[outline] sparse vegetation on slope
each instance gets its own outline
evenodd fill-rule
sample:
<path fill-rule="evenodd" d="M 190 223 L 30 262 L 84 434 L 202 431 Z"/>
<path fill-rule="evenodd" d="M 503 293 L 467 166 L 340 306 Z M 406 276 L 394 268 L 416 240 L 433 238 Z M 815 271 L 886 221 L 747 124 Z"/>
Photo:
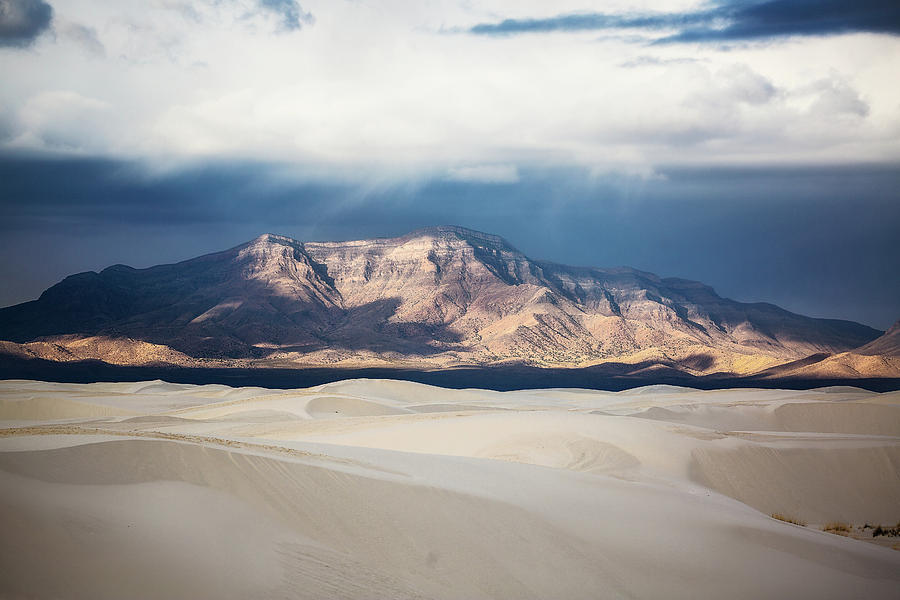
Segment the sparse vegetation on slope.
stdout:
<path fill-rule="evenodd" d="M 780 513 L 772 513 L 772 518 L 788 523 L 804 527 L 808 524 L 801 520 L 792 518 L 784 515 Z"/>

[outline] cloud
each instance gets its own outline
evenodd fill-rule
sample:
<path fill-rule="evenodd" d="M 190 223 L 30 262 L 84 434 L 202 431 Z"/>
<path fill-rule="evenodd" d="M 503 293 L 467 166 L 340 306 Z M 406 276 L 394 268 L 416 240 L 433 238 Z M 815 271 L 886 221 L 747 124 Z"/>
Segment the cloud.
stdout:
<path fill-rule="evenodd" d="M 445 178 L 454 181 L 488 183 L 502 184 L 519 183 L 519 174 L 517 168 L 513 165 L 478 165 L 474 166 L 458 167 L 449 169 Z"/>
<path fill-rule="evenodd" d="M 753 105 L 760 105 L 769 102 L 776 94 L 777 90 L 771 81 L 750 69 L 745 65 L 733 65 L 718 72 L 716 79 L 719 85 L 724 88 L 733 100 Z"/>
<path fill-rule="evenodd" d="M 84 52 L 91 56 L 98 57 L 102 57 L 106 55 L 106 51 L 104 46 L 99 40 L 96 29 L 72 22 L 64 22 L 56 27 L 58 33 L 64 38 L 73 42 L 81 47 Z"/>
<path fill-rule="evenodd" d="M 827 117 L 851 116 L 856 117 L 866 117 L 869 113 L 870 107 L 860 96 L 858 92 L 845 81 L 838 77 L 831 77 L 816 82 L 808 87 L 809 91 L 816 95 L 816 99 L 810 107 L 810 111 Z"/>
<path fill-rule="evenodd" d="M 6 141 L 14 135 L 14 116 L 7 107 L 0 103 L 0 142 Z"/>
<path fill-rule="evenodd" d="M 303 24 L 312 24 L 314 21 L 312 14 L 304 11 L 296 0 L 259 0 L 259 4 L 262 9 L 272 12 L 281 17 L 281 24 L 284 30 L 289 31 L 300 30 Z"/>
<path fill-rule="evenodd" d="M 478 24 L 470 28 L 471 33 L 485 35 L 505 35 L 527 33 L 542 33 L 564 31 L 574 32 L 613 29 L 654 29 L 677 26 L 683 26 L 707 20 L 706 13 L 623 15 L 596 13 L 576 13 L 537 19 L 507 19 L 497 23 L 488 23 Z"/>
<path fill-rule="evenodd" d="M 758 3 L 738 3 L 720 8 L 712 18 L 726 18 L 731 22 L 724 27 L 716 27 L 712 22 L 696 28 L 685 28 L 679 33 L 662 41 L 674 42 L 746 40 L 793 36 L 817 36 L 861 32 L 882 33 L 900 36 L 900 4 L 893 0 L 855 0 L 851 2 L 843 0 L 770 0 Z"/>
<path fill-rule="evenodd" d="M 316 15 L 316 25 L 291 32 L 293 2 L 263 9 L 260 0 L 116 0 L 53 0 L 56 44 L 42 38 L 36 50 L 0 53 L 2 63 L 0 152 L 77 152 L 88 155 L 137 157 L 166 164 L 208 159 L 285 161 L 304 169 L 334 169 L 392 180 L 436 175 L 452 187 L 460 178 L 510 180 L 533 165 L 652 170 L 661 164 L 900 161 L 900 90 L 893 82 L 900 37 L 864 35 L 805 38 L 790 44 L 738 45 L 723 53 L 717 45 L 637 45 L 621 36 L 583 35 L 493 37 L 439 34 L 440 23 L 477 23 L 508 3 L 463 10 L 455 0 L 436 0 L 411 9 L 403 0 L 319 3 L 297 0 Z M 49 109 L 46 96 L 65 91 L 103 104 L 71 100 Z M 545 5 L 543 16 L 575 6 L 579 0 Z M 516 16 L 528 15 L 535 5 L 516 5 Z M 660 28 L 653 38 L 674 33 Z"/>
<path fill-rule="evenodd" d="M 106 129 L 111 127 L 108 116 L 110 105 L 105 102 L 70 91 L 54 91 L 42 93 L 30 99 L 19 112 L 19 124 L 23 131 L 10 145 L 14 147 L 33 149 L 51 148 L 63 152 L 75 152 L 94 151 L 106 145 Z"/>
<path fill-rule="evenodd" d="M 53 15 L 53 10 L 51 6 L 41 0 L 0 0 L 0 46 L 15 47 L 26 47 L 30 45 L 43 33 L 49 29 Z"/>
<path fill-rule="evenodd" d="M 646 55 L 641 55 L 618 64 L 621 68 L 657 67 L 667 67 L 675 65 L 680 65 L 691 64 L 701 62 L 699 59 L 685 57 L 664 59 L 664 58 Z"/>
<path fill-rule="evenodd" d="M 477 24 L 468 30 L 473 34 L 498 36 L 530 33 L 571 32 L 622 29 L 671 30 L 676 32 L 656 39 L 658 43 L 728 41 L 777 38 L 791 36 L 820 36 L 859 32 L 867 32 L 900 35 L 900 4 L 893 0 L 780 0 L 754 1 L 739 0 L 692 12 L 634 14 L 578 13 L 531 19 L 507 19 L 499 22 Z"/>

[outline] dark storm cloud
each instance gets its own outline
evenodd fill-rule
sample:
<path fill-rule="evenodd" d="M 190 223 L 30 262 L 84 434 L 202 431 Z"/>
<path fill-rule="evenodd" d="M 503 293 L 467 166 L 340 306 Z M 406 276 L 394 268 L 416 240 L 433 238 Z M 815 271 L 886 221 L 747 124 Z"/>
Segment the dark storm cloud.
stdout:
<path fill-rule="evenodd" d="M 309 13 L 304 11 L 300 5 L 296 0 L 259 0 L 260 7 L 265 10 L 272 12 L 280 16 L 282 20 L 282 27 L 286 30 L 290 31 L 299 30 L 305 24 L 311 24 L 313 21 L 313 16 Z"/>
<path fill-rule="evenodd" d="M 670 37 L 667 41 L 741 40 L 790 36 L 813 36 L 860 32 L 882 33 L 896 35 L 900 34 L 900 2 L 893 0 L 773 0 L 760 3 L 739 3 L 721 8 L 715 18 L 730 19 L 730 24 L 720 29 L 709 25 L 693 28 L 685 28 L 678 34 Z"/>
<path fill-rule="evenodd" d="M 768 301 L 807 315 L 850 319 L 885 329 L 900 317 L 900 250 L 895 234 L 900 229 L 899 166 L 795 168 L 662 169 L 657 179 L 611 174 L 597 177 L 579 169 L 536 170 L 520 168 L 520 181 L 502 185 L 437 179 L 374 187 L 358 181 L 284 179 L 278 166 L 258 164 L 213 164 L 163 176 L 149 176 L 136 165 L 109 161 L 0 158 L 0 296 L 0 306 L 28 300 L 68 274 L 124 263 L 139 267 L 180 260 L 237 245 L 267 231 L 306 240 L 336 240 L 398 235 L 428 225 L 456 224 L 502 235 L 529 256 L 568 264 L 602 266 L 628 265 L 654 273 L 704 281 L 723 295 L 745 301 Z"/>
<path fill-rule="evenodd" d="M 584 31 L 593 30 L 638 28 L 653 29 L 685 26 L 707 22 L 709 18 L 706 13 L 662 14 L 652 15 L 616 15 L 597 13 L 577 13 L 541 19 L 508 19 L 498 23 L 477 24 L 470 29 L 471 33 L 487 35 L 504 35 L 526 33 L 539 33 L 563 31 Z"/>
<path fill-rule="evenodd" d="M 261 208 L 263 219 L 270 212 L 277 221 L 294 222 L 309 215 L 294 215 L 291 203 L 285 203 L 285 188 L 271 185 L 270 167 L 251 163 L 218 163 L 156 176 L 148 175 L 138 165 L 106 159 L 41 159 L 25 157 L 0 157 L 0 234 L 28 224 L 64 222 L 86 231 L 93 227 L 126 226 L 138 223 L 184 226 L 243 223 L 258 224 L 253 214 Z M 302 198 L 306 207 L 324 197 L 333 198 L 342 186 L 306 183 L 292 185 L 288 191 Z"/>
<path fill-rule="evenodd" d="M 53 15 L 53 10 L 51 6 L 41 0 L 0 0 L 0 46 L 24 47 L 33 43 L 41 34 L 49 29 Z"/>
<path fill-rule="evenodd" d="M 496 23 L 479 24 L 470 29 L 470 33 L 486 35 L 505 35 L 548 32 L 624 29 L 677 30 L 675 34 L 662 38 L 659 43 L 678 42 L 729 41 L 775 38 L 791 36 L 817 36 L 859 32 L 868 32 L 900 35 L 900 3 L 895 0 L 776 0 L 756 2 L 746 0 L 716 5 L 706 10 L 678 13 L 616 15 L 599 13 L 570 14 L 541 19 L 509 19 Z"/>

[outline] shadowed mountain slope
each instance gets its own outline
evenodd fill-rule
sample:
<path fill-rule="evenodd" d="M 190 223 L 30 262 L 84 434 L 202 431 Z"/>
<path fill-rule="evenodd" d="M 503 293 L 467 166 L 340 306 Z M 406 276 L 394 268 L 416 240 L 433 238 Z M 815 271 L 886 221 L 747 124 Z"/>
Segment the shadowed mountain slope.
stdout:
<path fill-rule="evenodd" d="M 855 350 L 855 353 L 863 355 L 884 355 L 900 357 L 900 321 L 897 321 L 890 329 L 877 339 Z"/>
<path fill-rule="evenodd" d="M 864 377 L 893 378 L 900 374 L 900 322 L 898 322 L 882 336 L 858 348 L 834 354 L 822 354 L 811 356 L 804 360 L 780 366 L 762 373 L 767 376 L 815 379 L 852 379 Z"/>

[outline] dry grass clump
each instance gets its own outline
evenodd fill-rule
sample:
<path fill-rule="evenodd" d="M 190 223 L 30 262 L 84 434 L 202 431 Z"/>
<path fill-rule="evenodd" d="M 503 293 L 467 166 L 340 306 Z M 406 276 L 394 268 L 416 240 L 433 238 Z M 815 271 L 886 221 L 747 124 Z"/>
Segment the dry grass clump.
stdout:
<path fill-rule="evenodd" d="M 873 537 L 884 536 L 892 537 L 896 537 L 900 536 L 900 521 L 894 527 L 878 525 L 874 528 Z"/>
<path fill-rule="evenodd" d="M 849 536 L 851 530 L 851 526 L 849 524 L 841 522 L 829 522 L 823 527 L 823 531 L 839 535 L 845 536 Z"/>
<path fill-rule="evenodd" d="M 784 515 L 780 513 L 772 513 L 771 517 L 778 520 L 796 525 L 806 527 L 807 523 Z"/>

